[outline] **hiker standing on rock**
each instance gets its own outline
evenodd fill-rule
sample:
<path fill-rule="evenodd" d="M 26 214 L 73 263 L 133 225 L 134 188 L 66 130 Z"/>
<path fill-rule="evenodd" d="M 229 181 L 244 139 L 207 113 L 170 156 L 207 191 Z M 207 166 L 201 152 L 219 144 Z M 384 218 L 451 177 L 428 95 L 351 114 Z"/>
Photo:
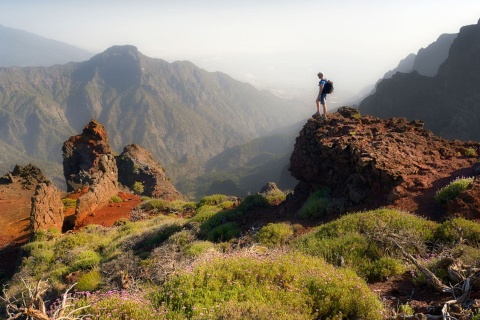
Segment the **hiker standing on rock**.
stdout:
<path fill-rule="evenodd" d="M 317 74 L 320 80 L 319 85 L 319 91 L 317 99 L 316 98 L 317 112 L 312 116 L 317 117 L 315 116 L 320 116 L 320 104 L 322 105 L 323 109 L 323 115 L 325 118 L 327 113 L 326 100 L 326 92 L 324 92 L 324 87 L 326 83 L 326 81 L 322 72 L 320 72 Z"/>

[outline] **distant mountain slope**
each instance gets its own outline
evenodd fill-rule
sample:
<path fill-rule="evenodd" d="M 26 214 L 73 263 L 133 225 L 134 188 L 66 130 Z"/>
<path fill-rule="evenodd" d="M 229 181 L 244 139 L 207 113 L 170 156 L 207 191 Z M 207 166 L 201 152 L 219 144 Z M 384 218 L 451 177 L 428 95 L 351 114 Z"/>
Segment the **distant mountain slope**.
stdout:
<path fill-rule="evenodd" d="M 433 77 L 422 76 L 417 72 L 406 74 L 397 73 L 390 79 L 384 80 L 379 83 L 375 94 L 363 100 L 359 107 L 362 114 L 367 114 L 385 118 L 390 117 L 405 117 L 411 120 L 420 119 L 425 121 L 425 127 L 431 130 L 436 134 L 448 139 L 480 140 L 480 130 L 478 124 L 480 117 L 480 111 L 478 107 L 480 103 L 480 71 L 480 24 L 463 26 L 451 46 L 448 57 L 440 67 L 437 74 Z"/>
<path fill-rule="evenodd" d="M 93 54 L 71 45 L 54 40 L 49 39 L 21 30 L 5 27 L 0 24 L 0 67 L 5 67 L 16 66 L 20 67 L 31 66 L 50 66 L 56 64 L 64 64 L 73 61 L 82 61 L 90 58 Z"/>
<path fill-rule="evenodd" d="M 85 62 L 48 67 L 0 68 L 0 139 L 26 156 L 61 163 L 61 144 L 72 135 L 76 134 L 93 118 L 104 124 L 108 131 L 112 148 L 118 152 L 126 145 L 136 143 L 152 152 L 160 163 L 166 167 L 168 176 L 176 180 L 198 176 L 203 171 L 203 165 L 208 159 L 230 147 L 247 142 L 276 128 L 301 120 L 293 105 L 265 91 L 259 91 L 249 84 L 240 82 L 220 72 L 209 73 L 188 62 L 169 62 L 144 56 L 134 46 L 115 46 Z M 11 164 L 3 162 L 0 167 L 3 171 Z"/>

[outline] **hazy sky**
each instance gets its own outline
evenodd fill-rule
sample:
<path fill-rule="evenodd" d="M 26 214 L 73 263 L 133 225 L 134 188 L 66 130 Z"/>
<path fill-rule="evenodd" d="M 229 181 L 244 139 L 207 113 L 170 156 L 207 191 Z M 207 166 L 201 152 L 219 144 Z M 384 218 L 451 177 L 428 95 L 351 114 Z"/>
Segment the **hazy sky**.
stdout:
<path fill-rule="evenodd" d="M 240 80 L 260 85 L 301 87 L 316 86 L 317 82 L 316 72 L 322 71 L 335 82 L 335 87 L 355 92 L 374 82 L 387 71 L 395 67 L 400 60 L 435 41 L 441 33 L 458 33 L 461 26 L 476 24 L 480 17 L 480 0 L 474 0 L 308 0 L 222 0 L 174 0 L 170 1 L 156 0 L 0 0 L 0 25 L 24 30 L 81 47 L 95 53 L 103 51 L 112 45 L 127 44 L 135 45 L 145 55 L 170 61 L 188 60 L 209 71 L 222 71 Z"/>

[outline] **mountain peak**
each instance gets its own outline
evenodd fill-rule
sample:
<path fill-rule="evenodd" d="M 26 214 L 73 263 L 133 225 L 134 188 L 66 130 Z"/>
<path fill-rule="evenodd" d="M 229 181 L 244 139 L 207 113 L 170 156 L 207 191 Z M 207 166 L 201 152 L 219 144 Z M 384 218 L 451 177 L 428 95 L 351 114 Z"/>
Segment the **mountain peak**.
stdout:
<path fill-rule="evenodd" d="M 116 45 L 106 49 L 103 53 L 104 55 L 111 56 L 125 55 L 129 55 L 134 58 L 138 59 L 138 57 L 140 53 L 137 47 L 132 45 Z"/>

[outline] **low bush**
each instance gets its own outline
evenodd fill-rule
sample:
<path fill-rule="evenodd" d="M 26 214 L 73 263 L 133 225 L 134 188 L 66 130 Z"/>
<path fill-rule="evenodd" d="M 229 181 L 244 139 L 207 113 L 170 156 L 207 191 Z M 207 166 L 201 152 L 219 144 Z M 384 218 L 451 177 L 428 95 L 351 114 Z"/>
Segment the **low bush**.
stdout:
<path fill-rule="evenodd" d="M 133 185 L 132 184 L 132 189 L 134 193 L 138 195 L 142 195 L 143 194 L 145 189 L 143 184 L 141 182 L 135 181 Z"/>
<path fill-rule="evenodd" d="M 377 297 L 355 273 L 346 269 L 338 270 L 320 259 L 298 253 L 294 254 L 261 256 L 256 255 L 244 256 L 235 256 L 207 261 L 201 264 L 191 272 L 185 272 L 169 281 L 151 296 L 154 306 L 167 308 L 171 319 L 203 318 L 214 319 L 338 319 L 345 318 L 382 319 L 383 308 Z"/>
<path fill-rule="evenodd" d="M 63 202 L 64 209 L 72 208 L 76 208 L 76 205 L 77 201 L 78 200 L 69 198 L 65 198 L 63 199 L 62 200 L 62 204 Z"/>
<path fill-rule="evenodd" d="M 258 233 L 255 236 L 255 240 L 260 243 L 268 247 L 273 247 L 285 245 L 288 240 L 293 236 L 294 232 L 293 228 L 290 224 L 284 223 L 270 223 L 260 229 Z"/>
<path fill-rule="evenodd" d="M 459 178 L 453 181 L 446 186 L 438 190 L 435 196 L 435 200 L 441 204 L 445 204 L 449 201 L 457 197 L 460 192 L 467 189 L 469 185 L 474 179 L 473 177 L 469 177 L 465 178 Z"/>
<path fill-rule="evenodd" d="M 121 197 L 117 195 L 113 196 L 112 196 L 109 201 L 111 203 L 121 203 L 123 201 Z"/>
<path fill-rule="evenodd" d="M 81 275 L 79 279 L 75 288 L 79 291 L 93 291 L 97 289 L 100 285 L 102 281 L 102 277 L 99 271 L 95 270 L 91 270 Z"/>
<path fill-rule="evenodd" d="M 405 245 L 404 249 L 414 254 L 418 254 L 418 248 L 424 247 L 426 242 L 434 240 L 434 233 L 438 225 L 428 220 L 395 210 L 387 209 L 380 209 L 372 211 L 346 215 L 336 220 L 318 227 L 312 232 L 294 240 L 292 245 L 303 252 L 311 255 L 318 256 L 335 265 L 340 265 L 341 260 L 349 267 L 353 269 L 362 277 L 368 281 L 382 280 L 390 276 L 403 273 L 405 269 L 401 261 L 402 255 L 388 244 L 388 235 L 395 235 L 408 240 L 411 245 Z"/>
<path fill-rule="evenodd" d="M 452 243 L 458 243 L 465 240 L 471 245 L 478 246 L 480 242 L 480 224 L 474 221 L 468 220 L 464 218 L 453 218 L 442 223 L 436 230 L 436 237 L 441 241 Z"/>
<path fill-rule="evenodd" d="M 307 200 L 302 207 L 299 212 L 299 217 L 305 219 L 313 219 L 318 218 L 325 215 L 329 202 L 329 197 L 330 191 L 326 188 L 321 188 L 310 195 Z"/>
<path fill-rule="evenodd" d="M 237 223 L 233 222 L 226 222 L 215 227 L 208 232 L 207 236 L 207 240 L 214 242 L 222 242 L 227 241 L 240 236 L 241 232 L 241 231 Z"/>
<path fill-rule="evenodd" d="M 92 250 L 84 250 L 78 254 L 72 264 L 72 271 L 81 270 L 91 269 L 99 264 L 102 258 L 101 257 L 98 253 Z"/>
<path fill-rule="evenodd" d="M 220 194 L 216 194 L 204 197 L 199 201 L 197 206 L 200 207 L 207 205 L 210 206 L 215 206 L 219 205 L 224 202 L 228 200 L 228 196 Z"/>
<path fill-rule="evenodd" d="M 197 257 L 208 251 L 215 250 L 215 244 L 209 241 L 195 241 L 190 244 L 184 248 L 184 254 L 188 257 Z"/>

